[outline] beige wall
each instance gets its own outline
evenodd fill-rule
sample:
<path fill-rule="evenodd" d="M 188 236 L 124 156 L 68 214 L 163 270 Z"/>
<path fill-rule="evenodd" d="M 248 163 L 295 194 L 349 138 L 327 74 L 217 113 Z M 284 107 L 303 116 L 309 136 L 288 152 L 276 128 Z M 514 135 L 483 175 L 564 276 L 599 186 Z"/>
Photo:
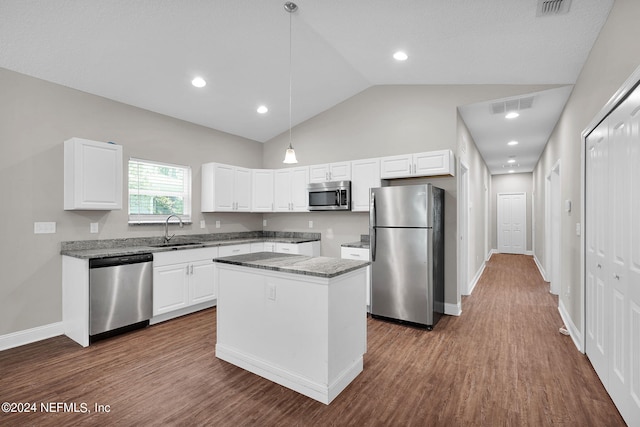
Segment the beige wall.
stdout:
<path fill-rule="evenodd" d="M 526 203 L 526 251 L 532 251 L 532 203 L 533 177 L 533 173 L 521 173 L 517 174 L 504 174 L 492 176 L 491 215 L 491 244 L 493 249 L 497 249 L 497 195 L 500 193 L 511 193 L 520 192 L 525 193 Z"/>
<path fill-rule="evenodd" d="M 461 155 L 468 162 L 471 176 L 469 193 L 473 199 L 473 209 L 484 212 L 485 187 L 490 188 L 488 171 L 457 111 L 458 106 L 484 101 L 529 93 L 556 87 L 552 85 L 474 85 L 420 86 L 404 85 L 400 86 L 374 86 L 293 128 L 293 144 L 300 165 L 307 165 L 444 149 L 452 149 L 457 158 Z M 330 212 L 332 213 L 270 214 L 264 216 L 268 223 L 266 230 L 309 231 L 308 220 L 314 221 L 314 231 L 322 232 L 322 254 L 328 256 L 340 256 L 340 244 L 359 239 L 359 234 L 368 234 L 368 216 L 364 214 Z M 446 218 L 447 235 L 445 303 L 458 304 L 460 300 L 457 279 L 457 201 L 457 182 L 454 177 L 440 183 L 447 192 Z M 486 220 L 483 215 L 475 216 L 470 231 L 473 240 L 470 244 L 470 259 L 472 263 L 469 274 L 470 280 L 480 267 L 486 254 L 485 236 Z M 264 168 L 281 168 L 285 149 L 289 142 L 289 135 L 287 131 L 264 144 Z"/>
<path fill-rule="evenodd" d="M 560 119 L 534 172 L 536 218 L 544 218 L 544 208 L 545 194 L 544 180 L 553 165 L 560 159 L 561 189 L 561 201 L 570 200 L 574 203 L 571 213 L 563 212 L 561 227 L 561 264 L 560 304 L 569 316 L 573 325 L 581 335 L 584 315 L 583 298 L 583 285 L 581 281 L 581 242 L 575 231 L 576 223 L 580 223 L 583 204 L 581 189 L 581 133 L 611 97 L 640 64 L 640 24 L 640 3 L 636 0 L 616 0 L 607 21 L 593 47 Z M 542 227 L 536 227 L 536 240 L 535 255 L 540 262 L 544 262 L 544 223 Z"/>
<path fill-rule="evenodd" d="M 200 164 L 206 161 L 216 161 L 249 167 L 260 167 L 262 163 L 262 144 L 129 106 L 9 71 L 0 68 L 0 177 L 3 183 L 2 195 L 3 211 L 0 227 L 0 266 L 2 273 L 0 284 L 0 335 L 61 321 L 61 258 L 59 254 L 61 241 L 163 235 L 162 226 L 127 226 L 127 207 L 119 212 L 63 211 L 63 141 L 74 136 L 101 141 L 113 141 L 123 146 L 125 162 L 130 156 L 191 166 L 193 175 L 193 224 L 178 232 L 185 233 L 261 230 L 261 214 L 200 214 Z M 34 221 L 52 221 L 57 223 L 57 233 L 33 235 Z M 99 222 L 100 234 L 89 234 L 90 222 Z M 211 228 L 215 220 L 222 220 L 222 229 Z M 203 230 L 199 228 L 200 219 L 205 219 L 209 225 Z"/>

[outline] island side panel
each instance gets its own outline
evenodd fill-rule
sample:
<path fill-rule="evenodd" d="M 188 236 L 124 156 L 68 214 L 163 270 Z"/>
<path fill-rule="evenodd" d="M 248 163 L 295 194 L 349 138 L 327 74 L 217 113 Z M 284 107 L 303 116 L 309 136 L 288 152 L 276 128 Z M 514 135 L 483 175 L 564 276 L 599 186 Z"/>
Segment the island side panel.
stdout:
<path fill-rule="evenodd" d="M 337 381 L 345 375 L 347 371 L 353 370 L 354 366 L 362 362 L 362 356 L 366 351 L 367 319 L 366 296 L 366 269 L 360 269 L 335 278 L 329 288 L 329 314 L 328 318 L 330 334 L 329 349 L 329 378 L 333 381 Z"/>
<path fill-rule="evenodd" d="M 305 276 L 276 273 L 265 270 L 219 264 L 217 268 L 219 289 L 217 315 L 217 335 L 216 356 L 219 346 L 242 356 L 244 360 L 282 375 L 289 375 L 293 378 L 298 377 L 310 387 L 326 388 L 328 384 L 328 303 L 327 280 Z M 246 367 L 242 367 L 255 373 L 262 374 Z"/>

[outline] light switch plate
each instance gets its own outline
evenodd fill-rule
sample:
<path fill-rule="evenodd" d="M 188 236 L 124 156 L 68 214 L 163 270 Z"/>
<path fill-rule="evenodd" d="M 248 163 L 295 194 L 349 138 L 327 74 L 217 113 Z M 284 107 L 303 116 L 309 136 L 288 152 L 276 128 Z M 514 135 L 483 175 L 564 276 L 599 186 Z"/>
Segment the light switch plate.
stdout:
<path fill-rule="evenodd" d="M 266 227 L 267 225 L 267 220 L 265 219 L 263 219 L 263 227 Z"/>
<path fill-rule="evenodd" d="M 99 223 L 90 223 L 90 233 L 98 233 L 99 231 Z"/>
<path fill-rule="evenodd" d="M 313 228 L 313 222 L 311 219 L 308 223 L 309 228 Z"/>
<path fill-rule="evenodd" d="M 216 228 L 220 228 L 221 227 L 221 223 L 220 220 L 216 220 L 215 225 Z"/>
<path fill-rule="evenodd" d="M 56 233 L 56 222 L 34 222 L 34 234 L 52 234 Z"/>
<path fill-rule="evenodd" d="M 206 228 L 206 225 L 205 220 L 201 220 L 200 223 L 200 228 L 202 229 Z"/>

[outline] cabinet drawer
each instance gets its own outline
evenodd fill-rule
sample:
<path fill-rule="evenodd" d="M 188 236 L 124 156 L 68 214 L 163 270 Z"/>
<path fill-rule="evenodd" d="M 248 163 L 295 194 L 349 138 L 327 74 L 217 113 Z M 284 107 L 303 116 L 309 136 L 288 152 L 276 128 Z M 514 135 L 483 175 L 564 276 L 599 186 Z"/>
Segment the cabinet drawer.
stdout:
<path fill-rule="evenodd" d="M 346 259 L 358 260 L 365 261 L 370 261 L 370 253 L 369 249 L 359 248 L 345 247 L 341 247 L 341 258 Z"/>
<path fill-rule="evenodd" d="M 224 257 L 245 254 L 251 253 L 251 244 L 247 243 L 247 244 L 234 245 L 224 246 L 219 246 L 219 252 L 218 257 Z"/>
<path fill-rule="evenodd" d="M 184 249 L 172 251 L 157 252 L 153 254 L 154 261 L 154 267 L 183 263 L 194 262 L 204 260 L 211 260 L 218 257 L 218 247 L 205 247 L 207 248 Z"/>

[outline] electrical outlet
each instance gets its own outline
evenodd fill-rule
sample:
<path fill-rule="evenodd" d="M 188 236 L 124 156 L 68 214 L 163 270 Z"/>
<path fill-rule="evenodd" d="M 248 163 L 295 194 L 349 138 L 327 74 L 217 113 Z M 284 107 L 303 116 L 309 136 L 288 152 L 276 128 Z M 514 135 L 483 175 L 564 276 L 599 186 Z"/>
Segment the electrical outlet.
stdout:
<path fill-rule="evenodd" d="M 267 285 L 267 299 L 270 300 L 275 301 L 276 299 L 276 288 L 275 284 L 269 283 Z"/>
<path fill-rule="evenodd" d="M 220 228 L 221 226 L 221 222 L 220 220 L 216 220 L 215 225 L 216 228 Z"/>
<path fill-rule="evenodd" d="M 309 228 L 313 228 L 313 221 L 311 220 L 307 222 L 309 223 L 308 224 Z"/>
<path fill-rule="evenodd" d="M 205 220 L 200 220 L 200 228 L 202 229 L 206 228 L 206 225 Z"/>
<path fill-rule="evenodd" d="M 581 232 L 581 225 L 580 223 L 576 223 L 575 226 L 575 231 L 577 236 L 580 236 Z"/>
<path fill-rule="evenodd" d="M 52 234 L 56 233 L 56 222 L 34 222 L 34 234 Z"/>
<path fill-rule="evenodd" d="M 265 219 L 263 219 L 263 227 L 266 227 L 267 225 L 267 220 Z"/>
<path fill-rule="evenodd" d="M 90 223 L 90 233 L 98 233 L 99 231 L 99 223 Z"/>

